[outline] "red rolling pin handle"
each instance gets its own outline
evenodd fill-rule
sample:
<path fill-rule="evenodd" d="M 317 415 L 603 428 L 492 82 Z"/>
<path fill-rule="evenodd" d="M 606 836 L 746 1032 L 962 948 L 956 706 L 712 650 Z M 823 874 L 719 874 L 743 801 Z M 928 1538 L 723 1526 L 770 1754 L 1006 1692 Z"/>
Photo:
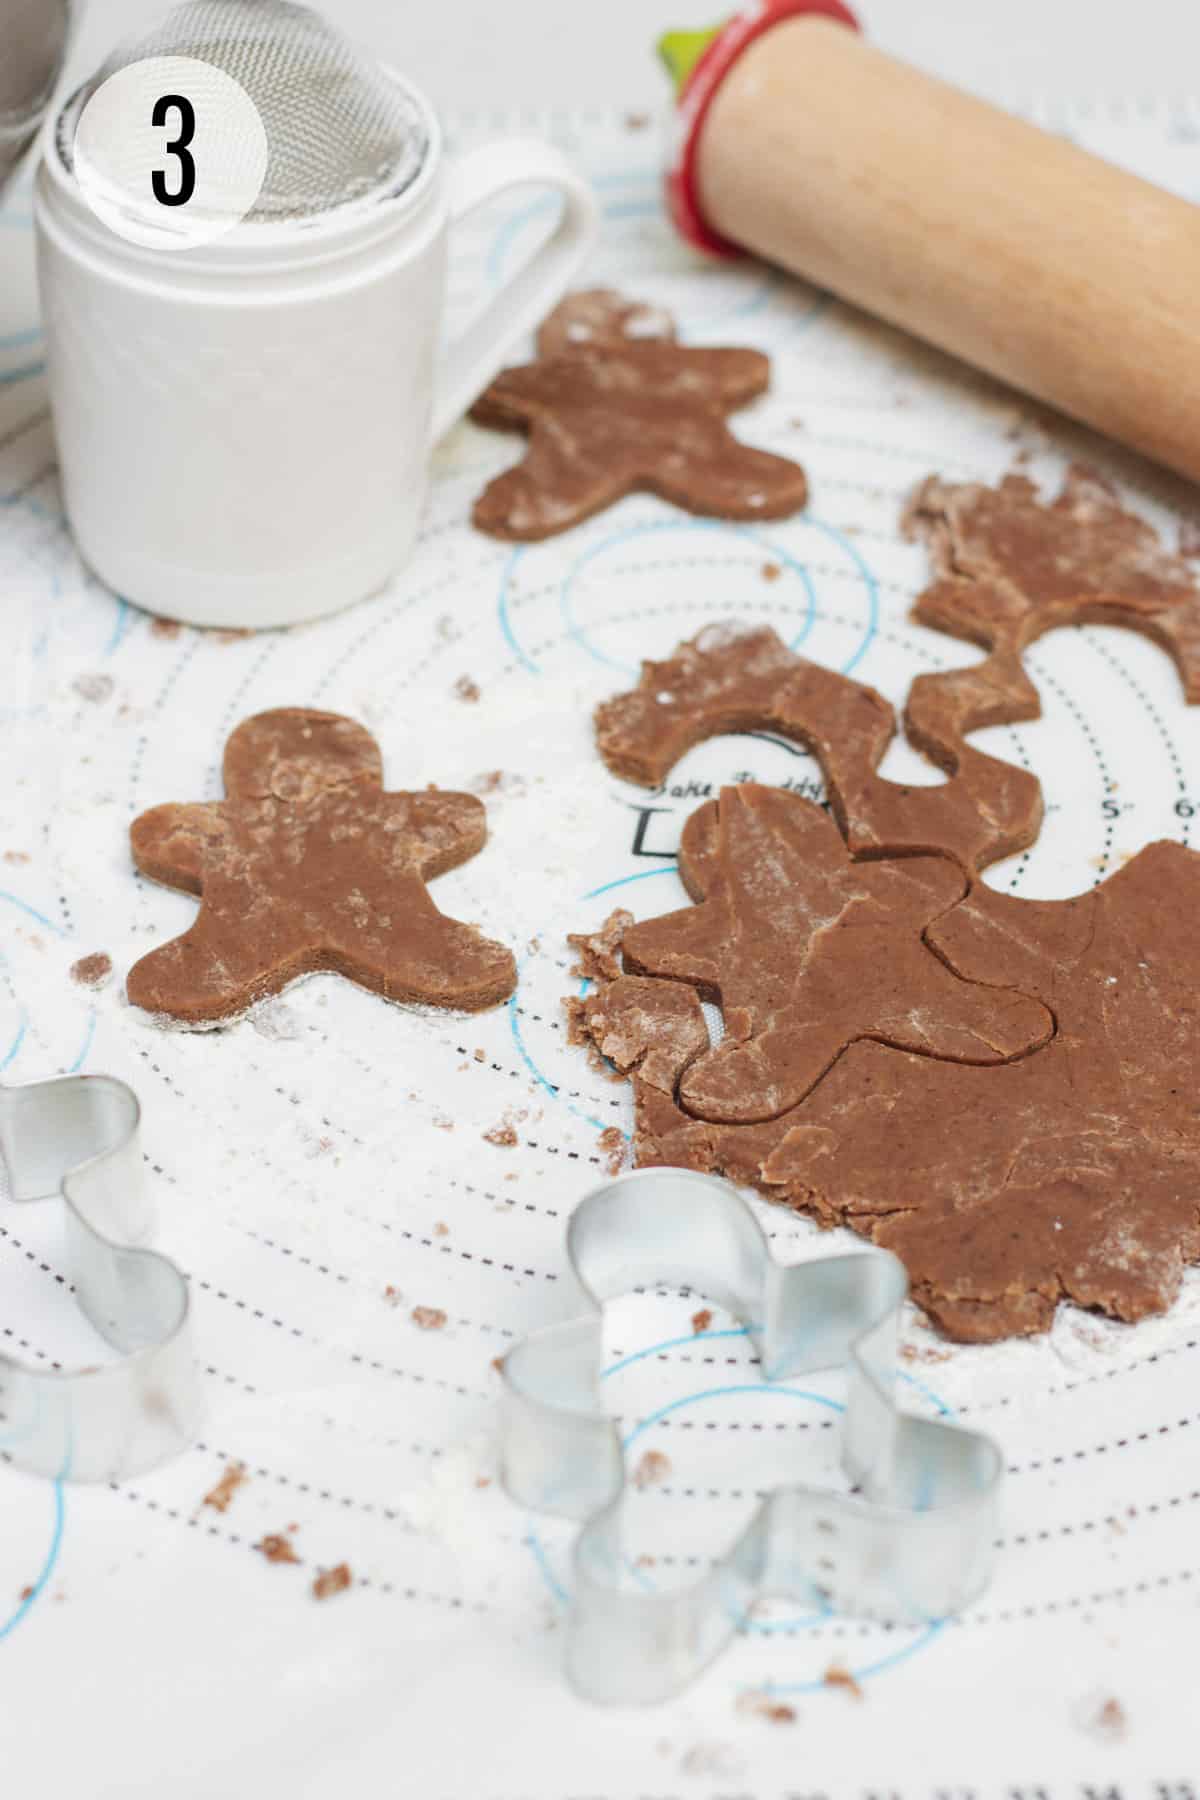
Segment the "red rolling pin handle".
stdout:
<path fill-rule="evenodd" d="M 672 33 L 659 46 L 680 87 L 677 151 L 666 183 L 671 213 L 688 241 L 720 256 L 748 250 L 937 346 L 1195 480 L 1200 479 L 1200 207 L 882 53 L 868 42 L 841 0 L 759 0 L 716 32 Z"/>
<path fill-rule="evenodd" d="M 738 58 L 759 37 L 786 18 L 803 15 L 825 16 L 858 31 L 858 21 L 842 0 L 756 0 L 741 13 L 711 32 L 667 34 L 660 43 L 660 53 L 679 86 L 678 100 L 681 132 L 677 155 L 666 175 L 667 202 L 672 219 L 683 236 L 697 247 L 717 256 L 736 257 L 743 254 L 742 248 L 707 225 L 697 195 L 697 154 L 700 132 L 715 94 Z"/>

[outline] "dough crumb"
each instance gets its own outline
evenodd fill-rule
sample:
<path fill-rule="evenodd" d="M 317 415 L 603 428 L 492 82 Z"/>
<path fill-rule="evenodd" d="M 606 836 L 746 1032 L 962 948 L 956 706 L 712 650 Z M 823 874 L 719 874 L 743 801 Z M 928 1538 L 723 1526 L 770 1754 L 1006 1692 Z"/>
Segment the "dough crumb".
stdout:
<path fill-rule="evenodd" d="M 1124 1741 L 1128 1731 L 1128 1720 L 1123 1705 L 1114 1696 L 1094 1693 L 1084 1698 L 1074 1709 L 1074 1721 L 1079 1728 L 1098 1742 L 1112 1744 Z"/>
<path fill-rule="evenodd" d="M 634 1486 L 643 1491 L 649 1488 L 660 1485 L 668 1478 L 671 1472 L 671 1464 L 669 1458 L 661 1452 L 654 1450 L 647 1450 L 640 1459 L 633 1472 L 631 1479 Z"/>
<path fill-rule="evenodd" d="M 578 953 L 578 962 L 572 967 L 571 974 L 594 981 L 615 980 L 623 971 L 620 955 L 621 942 L 625 932 L 634 922 L 632 913 L 618 908 L 612 912 L 595 933 L 568 934 L 568 942 Z"/>
<path fill-rule="evenodd" d="M 244 1463 L 231 1461 L 227 1466 L 217 1483 L 204 1497 L 202 1504 L 224 1514 L 237 1492 L 249 1479 Z"/>
<path fill-rule="evenodd" d="M 325 1600 L 349 1589 L 352 1584 L 352 1574 L 348 1564 L 344 1562 L 329 1569 L 319 1571 L 311 1586 L 314 1598 L 319 1601 Z"/>
<path fill-rule="evenodd" d="M 480 796 L 494 795 L 505 783 L 505 776 L 502 770 L 493 770 L 475 777 L 468 785 L 468 791 Z"/>
<path fill-rule="evenodd" d="M 758 1718 L 772 1724 L 794 1724 L 798 1716 L 795 1707 L 776 1698 L 768 1691 L 750 1691 L 739 1696 L 736 1706 L 737 1713 Z"/>
<path fill-rule="evenodd" d="M 439 1308 L 418 1305 L 412 1311 L 411 1315 L 413 1323 L 422 1330 L 428 1331 L 444 1329 L 447 1322 L 447 1315 L 445 1311 Z"/>
<path fill-rule="evenodd" d="M 104 987 L 110 979 L 113 971 L 112 958 L 105 952 L 93 952 L 79 959 L 70 966 L 70 977 L 79 985 L 94 990 L 98 990 Z"/>
<path fill-rule="evenodd" d="M 906 1343 L 899 1348 L 899 1356 L 903 1361 L 930 1364 L 942 1363 L 953 1359 L 953 1352 L 947 1349 L 939 1349 L 932 1346 L 920 1346 Z"/>
<path fill-rule="evenodd" d="M 283 1533 L 265 1535 L 259 1543 L 253 1546 L 268 1562 L 275 1564 L 300 1564 L 301 1560 L 297 1555 L 289 1538 Z"/>
<path fill-rule="evenodd" d="M 626 1163 L 629 1146 L 624 1135 L 618 1127 L 612 1126 L 601 1131 L 598 1137 L 597 1143 L 608 1174 L 615 1177 L 621 1172 Z"/>

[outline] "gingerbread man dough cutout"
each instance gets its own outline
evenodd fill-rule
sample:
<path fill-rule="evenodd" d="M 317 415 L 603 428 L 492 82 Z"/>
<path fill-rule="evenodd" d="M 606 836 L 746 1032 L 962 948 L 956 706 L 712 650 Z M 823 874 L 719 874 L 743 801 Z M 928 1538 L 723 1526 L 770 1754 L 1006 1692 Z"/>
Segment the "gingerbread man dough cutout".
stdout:
<path fill-rule="evenodd" d="M 130 830 L 134 862 L 146 877 L 201 896 L 201 911 L 189 931 L 139 960 L 127 977 L 128 1000 L 148 1012 L 193 1027 L 223 1024 L 306 973 L 337 972 L 390 1000 L 472 1011 L 496 1004 L 511 995 L 517 978 L 511 951 L 439 912 L 425 888 L 430 879 L 467 861 L 483 847 L 487 833 L 484 805 L 472 795 L 439 791 L 385 793 L 380 749 L 368 730 L 349 718 L 299 707 L 259 713 L 238 726 L 228 741 L 224 759 L 225 801 L 159 806 L 139 816 Z"/>
<path fill-rule="evenodd" d="M 622 945 L 627 971 L 688 984 L 722 1007 L 726 1038 L 687 1068 L 678 1091 L 683 1108 L 694 1117 L 731 1125 L 764 1122 L 797 1107 L 852 1042 L 867 1038 L 932 1057 L 982 1065 L 1002 1063 L 1041 1047 L 1053 1036 L 1054 1016 L 1040 1001 L 998 985 L 986 986 L 952 972 L 923 942 L 923 930 L 963 898 L 965 882 L 956 866 L 941 856 L 852 862 L 836 825 L 814 803 L 786 791 L 749 785 L 729 789 L 690 817 L 681 847 L 680 872 L 698 904 L 624 930 Z"/>
<path fill-rule="evenodd" d="M 684 347 L 675 342 L 668 317 L 603 290 L 570 296 L 541 327 L 538 362 L 502 372 L 471 410 L 478 423 L 528 432 L 530 441 L 525 461 L 493 480 L 476 503 L 472 518 L 481 531 L 511 541 L 536 541 L 565 530 L 637 490 L 650 491 L 690 512 L 734 520 L 777 520 L 801 510 L 808 496 L 804 470 L 785 458 L 741 444 L 728 429 L 727 416 L 767 390 L 771 363 L 762 352 L 737 348 Z"/>

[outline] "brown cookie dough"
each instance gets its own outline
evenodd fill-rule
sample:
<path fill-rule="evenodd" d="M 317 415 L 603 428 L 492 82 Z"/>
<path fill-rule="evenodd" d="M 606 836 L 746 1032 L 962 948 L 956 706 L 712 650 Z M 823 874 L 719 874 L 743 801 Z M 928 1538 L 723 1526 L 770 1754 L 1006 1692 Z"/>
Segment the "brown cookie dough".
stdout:
<path fill-rule="evenodd" d="M 916 491 L 905 516 L 906 531 L 927 541 L 938 580 L 918 599 L 913 615 L 923 623 L 990 649 L 989 661 L 969 670 L 919 677 L 909 701 L 910 732 L 919 739 L 940 706 L 960 706 L 969 682 L 984 682 L 1035 709 L 1005 717 L 1036 717 L 1036 694 L 1020 669 L 1020 653 L 1047 631 L 1068 624 L 1093 622 L 1129 627 L 1163 646 L 1175 659 L 1189 702 L 1200 702 L 1200 587 L 1184 556 L 1164 549 L 1152 525 L 1124 508 L 1113 488 L 1094 471 L 1075 465 L 1052 503 L 1043 502 L 1030 479 L 1011 473 L 995 488 L 980 484 L 952 484 L 932 476 Z"/>
<path fill-rule="evenodd" d="M 1129 1321 L 1164 1310 L 1174 1298 L 1184 1265 L 1200 1259 L 1200 1121 L 1195 1100 L 1200 1069 L 1200 950 L 1191 922 L 1200 903 L 1200 856 L 1175 843 L 1157 843 L 1091 892 L 1065 902 L 1029 902 L 979 887 L 925 929 L 927 944 L 958 977 L 1035 997 L 1056 1019 L 1053 1039 L 1036 1053 L 988 1068 L 899 1051 L 876 1042 L 854 1042 L 801 1104 L 765 1124 L 718 1125 L 694 1119 L 680 1104 L 680 1084 L 704 1056 L 707 1035 L 696 989 L 682 981 L 622 976 L 589 998 L 586 1017 L 598 1046 L 633 1074 L 636 1112 L 635 1160 L 720 1171 L 828 1224 L 844 1224 L 901 1255 L 909 1269 L 915 1298 L 951 1338 L 988 1341 L 1045 1330 L 1063 1298 Z"/>
<path fill-rule="evenodd" d="M 496 1004 L 511 994 L 517 980 L 513 955 L 469 926 L 443 917 L 426 891 L 427 880 L 474 857 L 487 840 L 485 808 L 474 796 L 431 789 L 416 793 L 385 793 L 380 751 L 372 735 L 350 718 L 289 707 L 243 721 L 228 740 L 224 759 L 225 801 L 162 805 L 138 817 L 130 830 L 134 861 L 143 875 L 202 897 L 200 913 L 189 931 L 141 959 L 128 974 L 129 1001 L 149 1012 L 192 1027 L 226 1022 L 304 974 L 335 971 L 389 999 L 472 1011 Z"/>
<path fill-rule="evenodd" d="M 865 1037 L 930 1056 L 988 1065 L 1026 1054 L 1048 1041 L 1054 1026 L 1050 1010 L 1001 983 L 989 988 L 953 974 L 921 939 L 924 928 L 962 898 L 966 881 L 951 862 L 935 857 L 853 863 L 834 824 L 810 801 L 782 790 L 747 785 L 730 789 L 691 816 L 680 848 L 680 873 L 698 905 L 621 930 L 625 976 L 614 1013 L 609 995 L 584 1002 L 584 1025 L 604 1055 L 625 1070 L 637 1068 L 654 1087 L 677 1093 L 681 1108 L 694 1118 L 732 1125 L 769 1121 L 799 1105 L 851 1043 Z M 701 1011 L 687 1003 L 680 986 L 722 1007 L 725 1036 L 711 1049 Z"/>
<path fill-rule="evenodd" d="M 783 790 L 749 785 L 729 789 L 690 818 L 680 852 L 680 873 L 699 904 L 624 930 L 622 946 L 627 971 L 684 982 L 722 1008 L 725 1039 L 685 1069 L 678 1092 L 682 1107 L 694 1117 L 729 1124 L 765 1122 L 798 1105 L 850 1044 L 864 1037 L 929 1056 L 992 1065 L 1036 1050 L 1053 1035 L 1053 1017 L 1045 1006 L 1011 990 L 1013 982 L 984 987 L 954 975 L 921 939 L 924 928 L 962 898 L 966 884 L 960 870 L 941 856 L 853 862 L 834 823 L 813 802 Z"/>
<path fill-rule="evenodd" d="M 767 390 L 770 359 L 755 350 L 679 346 L 667 317 L 603 291 L 570 297 L 541 329 L 538 362 L 502 372 L 471 410 L 478 423 L 528 432 L 530 442 L 524 462 L 493 480 L 475 504 L 472 518 L 481 530 L 510 541 L 536 541 L 567 529 L 636 490 L 651 491 L 691 512 L 735 520 L 769 520 L 799 512 L 808 498 L 804 470 L 787 459 L 743 445 L 729 432 L 726 417 Z"/>
<path fill-rule="evenodd" d="M 875 772 L 896 730 L 892 707 L 877 691 L 789 652 L 773 630 L 713 625 L 680 646 L 665 662 L 644 662 L 638 687 L 600 705 L 595 714 L 597 745 L 604 762 L 615 774 L 651 788 L 662 783 L 677 760 L 696 743 L 732 730 L 770 730 L 806 746 L 821 764 L 833 810 L 854 856 L 930 853 L 953 857 L 969 874 L 1035 841 L 1043 818 L 1040 786 L 1033 775 L 963 744 L 962 733 L 1005 719 L 1036 716 L 1037 694 L 1001 688 L 999 678 L 962 684 L 925 711 L 920 732 L 909 725 L 910 739 L 951 777 L 944 785 L 911 787 L 882 778 Z"/>

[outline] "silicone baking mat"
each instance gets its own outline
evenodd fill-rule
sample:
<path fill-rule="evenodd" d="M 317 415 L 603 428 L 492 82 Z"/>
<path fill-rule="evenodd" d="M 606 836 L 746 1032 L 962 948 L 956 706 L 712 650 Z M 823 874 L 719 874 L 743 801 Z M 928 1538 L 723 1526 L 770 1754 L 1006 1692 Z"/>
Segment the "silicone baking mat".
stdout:
<path fill-rule="evenodd" d="M 898 1800 L 1187 1800 L 1198 1769 L 1192 1651 L 1198 1611 L 1200 1279 L 1189 1279 L 1171 1315 L 1129 1330 L 1065 1308 L 1049 1336 L 1002 1348 L 959 1350 L 908 1320 L 904 1382 L 911 1406 L 955 1413 L 996 1433 L 1010 1465 L 998 1578 L 969 1616 L 930 1630 L 889 1630 L 772 1604 L 685 1699 L 650 1713 L 599 1713 L 568 1696 L 560 1668 L 570 1532 L 522 1516 L 493 1479 L 494 1358 L 521 1332 L 557 1316 L 564 1219 L 606 1166 L 599 1133 L 630 1124 L 626 1094 L 566 1045 L 561 1000 L 573 985 L 563 937 L 622 905 L 643 917 L 681 903 L 673 855 L 687 810 L 716 783 L 751 777 L 821 795 L 813 761 L 767 735 L 731 737 L 693 752 L 655 796 L 610 778 L 591 747 L 590 709 L 705 621 L 767 621 L 808 655 L 878 686 L 899 706 L 917 672 L 973 661 L 974 652 L 908 621 L 926 558 L 897 534 L 904 496 L 926 472 L 995 479 L 1017 455 L 1047 484 L 1080 452 L 1107 469 L 1171 541 L 1194 527 L 1187 490 L 825 296 L 752 265 L 702 266 L 670 236 L 659 206 L 654 130 L 637 116 L 497 115 L 454 120 L 456 144 L 513 128 L 546 131 L 573 151 L 598 185 L 606 231 L 590 275 L 672 308 L 691 342 L 760 345 L 775 361 L 772 392 L 738 423 L 748 439 L 799 455 L 813 480 L 808 514 L 758 531 L 689 518 L 637 497 L 554 542 L 514 550 L 471 531 L 470 500 L 520 446 L 465 423 L 441 446 L 420 549 L 386 593 L 336 619 L 254 637 L 194 632 L 148 618 L 88 576 L 65 530 L 45 406 L 26 190 L 0 214 L 0 659 L 5 674 L 0 833 L 0 1071 L 11 1082 L 74 1068 L 115 1072 L 140 1091 L 161 1242 L 191 1274 L 208 1400 L 202 1442 L 177 1464 L 120 1490 L 60 1488 L 0 1469 L 0 1764 L 15 1793 L 132 1795 L 411 1794 L 441 1800 L 735 1800 L 897 1795 Z M 134 958 L 187 925 L 195 903 L 137 879 L 126 848 L 129 819 L 151 803 L 217 797 L 224 738 L 250 712 L 292 702 L 352 713 L 380 737 L 390 787 L 471 786 L 486 796 L 493 836 L 483 855 L 435 884 L 439 904 L 518 948 L 521 987 L 510 1007 L 468 1021 L 395 1009 L 335 978 L 313 979 L 220 1034 L 167 1033 L 123 1003 L 123 977 Z M 605 1391 L 655 1478 L 632 1512 L 630 1558 L 646 1583 L 683 1580 L 726 1542 L 761 1492 L 783 1479 L 834 1475 L 836 1380 L 763 1388 L 734 1320 L 695 1321 L 698 1297 L 642 1294 L 611 1310 Z M 1029 656 L 1045 717 L 975 741 L 1038 772 L 1049 804 L 1041 842 L 987 879 L 1029 897 L 1078 892 L 1158 835 L 1188 839 L 1200 793 L 1200 728 L 1163 653 L 1131 634 L 1088 627 L 1055 633 Z M 95 1355 L 63 1293 L 56 1210 L 0 1208 L 0 1327 L 5 1347 L 39 1361 Z M 1200 199 L 1200 110 L 1076 108 L 1045 122 Z M 470 310 L 547 228 L 547 202 L 532 194 L 481 220 L 455 247 L 454 311 Z M 757 1201 L 778 1249 L 797 1258 L 844 1241 Z M 93 951 L 113 958 L 113 981 L 93 993 L 67 972 Z M 317 1602 L 315 1571 L 346 1562 L 353 1586 Z M 936 773 L 898 746 L 884 772 L 927 783 Z M 202 1502 L 235 1463 L 247 1475 L 224 1511 Z M 254 1545 L 286 1534 L 298 1561 L 272 1564 Z"/>

